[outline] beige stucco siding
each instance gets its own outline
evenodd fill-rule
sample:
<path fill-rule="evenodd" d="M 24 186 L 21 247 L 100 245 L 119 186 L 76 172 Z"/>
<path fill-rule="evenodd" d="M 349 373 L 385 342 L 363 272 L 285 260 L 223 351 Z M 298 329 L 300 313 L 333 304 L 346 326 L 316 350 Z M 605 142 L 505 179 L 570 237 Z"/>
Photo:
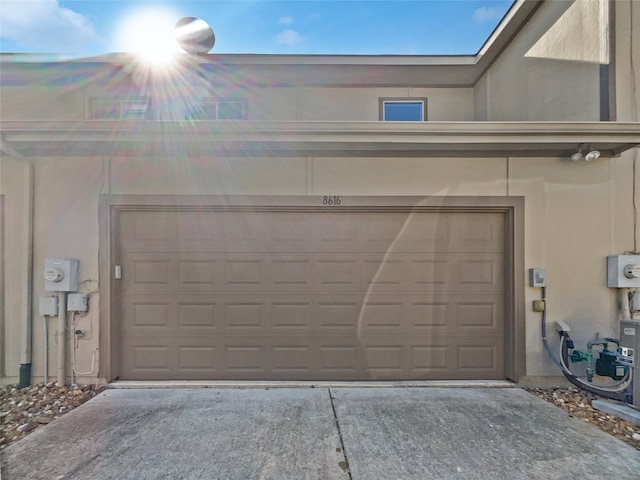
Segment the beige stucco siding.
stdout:
<path fill-rule="evenodd" d="M 85 98 L 84 89 L 75 87 L 65 92 L 60 89 L 43 86 L 41 87 L 31 85 L 29 86 L 2 86 L 2 120 L 84 120 Z"/>
<path fill-rule="evenodd" d="M 29 285 L 33 278 L 33 373 L 35 382 L 43 377 L 43 326 L 38 314 L 38 297 L 52 294 L 43 291 L 42 268 L 46 257 L 74 257 L 80 259 L 80 280 L 105 281 L 110 272 L 99 272 L 98 255 L 105 242 L 99 238 L 98 209 L 101 194 L 180 195 L 270 195 L 469 196 L 524 196 L 525 204 L 524 268 L 539 267 L 547 269 L 549 337 L 554 337 L 553 321 L 565 320 L 579 349 L 596 336 L 616 336 L 619 310 L 615 291 L 606 287 L 606 255 L 639 249 L 640 227 L 633 204 L 640 205 L 640 191 L 633 186 L 640 182 L 637 147 L 617 157 L 574 163 L 565 158 L 368 158 L 364 157 L 158 158 L 66 158 L 64 152 L 50 152 L 51 157 L 33 159 L 35 182 L 33 270 L 29 273 L 29 164 L 5 151 L 0 159 L 0 191 L 4 204 L 4 310 L 0 319 L 0 376 L 3 382 L 15 381 L 25 353 L 24 341 L 29 309 Z M 551 41 L 545 35 L 560 23 L 586 25 L 602 12 L 603 1 L 544 1 L 528 22 L 472 88 L 426 88 L 358 86 L 329 87 L 263 86 L 213 87 L 200 85 L 190 91 L 195 101 L 210 95 L 247 98 L 250 120 L 311 121 L 377 121 L 380 97 L 428 98 L 428 120 L 439 121 L 600 120 L 600 64 L 587 59 L 602 49 L 603 28 L 587 46 Z M 101 87 L 99 75 L 91 76 L 91 83 L 62 88 L 40 85 L 39 71 L 31 71 L 32 86 L 2 86 L 2 120 L 86 120 L 90 98 L 116 91 L 126 96 L 145 93 L 130 72 L 122 71 L 114 84 Z M 637 122 L 640 103 L 640 4 L 634 0 L 615 0 L 615 56 L 609 66 L 615 70 L 615 120 Z M 540 298 L 540 289 L 525 288 L 527 375 L 560 375 L 543 350 L 540 338 L 540 314 L 532 312 L 531 301 Z M 77 321 L 86 336 L 78 342 L 77 369 L 88 370 L 99 343 L 98 315 L 100 298 L 92 292 L 89 314 Z M 187 97 L 181 102 L 155 106 L 164 120 L 184 120 Z M 55 321 L 51 321 L 49 366 L 53 376 L 55 361 Z M 97 291 L 96 281 L 82 283 L 81 291 Z M 580 23 L 579 15 L 593 15 Z M 106 63 L 101 74 L 112 67 Z M 634 223 L 638 231 L 634 242 Z"/>
<path fill-rule="evenodd" d="M 615 77 L 616 87 L 616 108 L 618 121 L 638 121 L 640 113 L 640 3 L 635 0 L 618 0 L 615 4 L 616 40 L 615 53 L 616 51 L 615 63 L 616 73 Z M 634 29 L 631 29 L 632 24 Z"/>
<path fill-rule="evenodd" d="M 35 185 L 33 261 L 33 331 L 32 352 L 33 375 L 40 378 L 44 374 L 43 327 L 41 319 L 38 315 L 38 297 L 55 295 L 44 290 L 42 273 L 46 257 L 72 257 L 80 259 L 80 280 L 99 279 L 98 264 L 98 195 L 103 182 L 102 159 L 69 158 L 34 159 Z M 24 361 L 23 339 L 28 315 L 27 300 L 29 279 L 27 275 L 29 242 L 28 233 L 28 170 L 26 160 L 19 160 L 3 157 L 0 165 L 2 184 L 2 193 L 5 199 L 5 250 L 4 255 L 5 295 L 4 330 L 6 340 L 2 348 L 4 375 L 9 378 L 17 378 L 20 363 Z M 77 358 L 81 370 L 86 370 L 98 341 L 98 292 L 91 294 L 90 314 L 78 320 L 79 327 L 88 333 L 79 346 Z M 50 320 L 50 336 L 49 375 L 55 375 L 56 350 L 55 343 L 56 324 Z M 84 292 L 97 290 L 97 282 L 87 282 L 80 288 Z"/>
<path fill-rule="evenodd" d="M 538 266 L 548 269 L 549 321 L 564 320 L 574 326 L 577 343 L 589 340 L 597 333 L 603 336 L 615 334 L 614 293 L 605 287 L 604 264 L 606 255 L 624 248 L 631 228 L 628 220 L 629 162 L 624 158 L 577 164 L 563 159 L 411 159 L 323 158 L 194 160 L 190 159 L 112 159 L 104 162 L 99 159 L 58 159 L 36 160 L 36 203 L 34 268 L 35 296 L 46 295 L 39 271 L 47 256 L 71 256 L 80 258 L 80 280 L 98 279 L 98 232 L 97 209 L 99 193 L 136 194 L 249 194 L 298 195 L 302 194 L 379 195 L 493 195 L 521 195 L 525 197 L 525 267 Z M 558 373 L 542 351 L 539 332 L 540 316 L 527 308 L 532 300 L 539 298 L 540 290 L 526 288 L 527 375 L 553 375 Z M 98 297 L 94 293 L 89 316 L 79 320 L 90 335 L 79 344 L 78 361 L 81 369 L 86 369 L 97 346 Z M 11 259 L 20 257 L 24 244 L 7 238 L 7 265 L 19 278 L 22 266 Z M 42 331 L 39 322 L 34 326 L 34 376 L 42 375 Z M 16 295 L 15 304 L 8 302 L 7 311 L 19 318 L 21 289 L 7 284 L 8 299 Z M 18 352 L 11 347 L 6 351 L 7 375 L 17 374 Z M 19 163 L 3 170 L 5 189 L 13 183 L 8 178 L 23 176 Z M 8 339 L 20 335 L 21 322 L 10 320 L 6 328 Z"/>
<path fill-rule="evenodd" d="M 116 194 L 182 194 L 267 195 L 271 194 L 288 195 L 305 195 L 307 188 L 307 160 L 303 158 L 235 158 L 201 159 L 175 158 L 169 159 L 115 158 L 110 161 L 109 193 Z"/>
<path fill-rule="evenodd" d="M 564 320 L 573 328 L 572 335 L 578 346 L 595 338 L 596 333 L 602 336 L 613 335 L 615 326 L 610 316 L 610 298 L 612 293 L 606 286 L 606 258 L 611 248 L 611 197 L 610 168 L 617 169 L 616 161 L 577 164 L 566 160 L 552 159 L 513 160 L 510 169 L 510 194 L 525 196 L 525 267 L 543 267 L 547 270 L 548 324 L 548 337 L 555 343 L 554 321 Z M 532 301 L 541 297 L 540 289 L 526 288 L 527 330 L 527 371 L 529 375 L 546 375 L 555 373 L 555 367 L 543 352 L 540 331 L 540 314 L 533 312 L 530 307 Z"/>
<path fill-rule="evenodd" d="M 442 159 L 370 158 L 231 158 L 209 159 L 135 159 L 115 158 L 110 161 L 109 192 L 113 194 L 178 194 L 273 195 L 337 194 L 348 195 L 504 195 L 506 191 L 506 159 L 464 159 L 448 158 Z"/>
<path fill-rule="evenodd" d="M 37 300 L 39 296 L 51 296 L 52 292 L 44 292 L 44 280 L 41 273 L 44 267 L 45 258 L 73 257 L 79 259 L 79 280 L 84 283 L 80 285 L 79 292 L 90 292 L 90 308 L 87 315 L 78 317 L 77 326 L 88 333 L 79 341 L 76 358 L 78 371 L 89 371 L 91 362 L 91 353 L 98 348 L 98 311 L 99 299 L 97 291 L 99 277 L 98 260 L 98 199 L 104 180 L 102 160 L 98 158 L 58 158 L 36 160 L 35 179 L 34 266 L 34 349 L 33 356 L 35 377 L 43 375 L 43 328 L 39 317 Z M 49 362 L 51 375 L 55 375 L 56 350 L 55 339 L 50 348 Z M 56 320 L 50 320 L 50 334 L 57 330 Z M 72 357 L 68 348 L 68 359 Z"/>
<path fill-rule="evenodd" d="M 427 118 L 433 121 L 468 121 L 474 119 L 474 92 L 472 88 L 377 88 L 351 87 L 339 88 L 251 87 L 231 89 L 214 86 L 184 88 L 180 97 L 171 99 L 170 104 L 164 105 L 167 99 L 151 94 L 154 112 L 160 120 L 185 120 L 189 102 L 205 101 L 212 98 L 246 99 L 249 121 L 377 121 L 379 117 L 379 98 L 428 98 Z M 57 88 L 26 86 L 3 86 L 2 120 L 82 120 L 91 118 L 91 98 L 115 98 L 112 87 L 77 88 L 64 92 Z M 146 95 L 144 89 L 133 83 L 129 86 L 118 87 L 117 92 L 118 97 L 133 97 Z"/>
<path fill-rule="evenodd" d="M 435 158 L 419 159 L 383 158 L 377 159 L 357 158 L 353 159 L 339 158 L 313 159 L 311 166 L 313 180 L 311 194 L 374 195 L 429 195 L 436 196 L 459 195 L 505 195 L 506 159 L 461 159 L 451 158 L 439 159 Z"/>
<path fill-rule="evenodd" d="M 547 57 L 526 57 L 527 53 L 569 8 L 573 2 L 553 2 L 546 2 L 535 12 L 533 20 L 528 22 L 486 73 L 486 82 L 487 120 L 500 121 L 534 120 L 538 121 L 551 120 L 599 120 L 599 64 L 557 59 L 557 52 L 549 52 Z M 562 50 L 563 44 L 553 43 L 556 49 Z"/>
<path fill-rule="evenodd" d="M 11 375 L 17 375 L 20 361 L 24 361 L 24 351 L 21 341 L 23 337 L 25 325 L 24 319 L 27 318 L 27 285 L 29 280 L 27 272 L 28 218 L 28 170 L 27 165 L 18 160 L 12 159 L 3 155 L 0 159 L 0 192 L 4 197 L 4 273 L 4 315 L 0 316 L 0 322 L 4 323 L 0 328 L 4 330 L 4 337 L 5 341 L 0 353 L 3 357 L 4 372 L 0 374 Z"/>

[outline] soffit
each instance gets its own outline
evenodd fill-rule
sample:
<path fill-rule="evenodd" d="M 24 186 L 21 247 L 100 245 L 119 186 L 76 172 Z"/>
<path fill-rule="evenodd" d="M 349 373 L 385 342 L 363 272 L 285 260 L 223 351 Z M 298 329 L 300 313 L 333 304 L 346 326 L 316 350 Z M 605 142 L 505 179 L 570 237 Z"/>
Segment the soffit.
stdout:
<path fill-rule="evenodd" d="M 0 123 L 3 153 L 28 157 L 86 156 L 255 156 L 262 157 L 285 156 L 368 157 L 567 157 L 576 151 L 578 144 L 587 143 L 607 157 L 615 156 L 640 144 L 640 123 L 604 122 L 309 122 L 229 122 L 219 121 L 189 122 L 107 121 L 51 122 L 15 121 Z"/>

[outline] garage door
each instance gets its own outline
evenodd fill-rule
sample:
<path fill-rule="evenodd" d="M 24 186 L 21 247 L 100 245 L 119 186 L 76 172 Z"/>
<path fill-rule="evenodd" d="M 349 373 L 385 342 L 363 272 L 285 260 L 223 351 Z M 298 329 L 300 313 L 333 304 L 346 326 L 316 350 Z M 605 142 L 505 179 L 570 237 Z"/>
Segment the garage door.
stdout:
<path fill-rule="evenodd" d="M 348 380 L 387 379 L 504 379 L 505 330 L 505 232 L 504 213 L 312 210 L 270 211 L 173 210 L 121 211 L 117 223 L 117 262 L 122 267 L 122 279 L 117 281 L 116 300 L 119 305 L 120 379 Z"/>

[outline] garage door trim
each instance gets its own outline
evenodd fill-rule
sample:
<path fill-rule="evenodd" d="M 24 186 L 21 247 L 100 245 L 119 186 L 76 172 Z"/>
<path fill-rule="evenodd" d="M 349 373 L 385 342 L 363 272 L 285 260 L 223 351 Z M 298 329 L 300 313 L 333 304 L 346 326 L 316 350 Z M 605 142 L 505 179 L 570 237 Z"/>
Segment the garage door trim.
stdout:
<path fill-rule="evenodd" d="M 524 197 L 472 197 L 468 196 L 446 197 L 430 197 L 400 196 L 386 197 L 340 196 L 340 206 L 326 206 L 322 204 L 324 196 L 220 196 L 176 195 L 114 195 L 104 194 L 100 196 L 99 217 L 100 237 L 99 254 L 100 270 L 103 280 L 100 287 L 100 342 L 101 360 L 99 370 L 99 378 L 109 382 L 120 376 L 119 323 L 113 316 L 118 312 L 115 291 L 114 268 L 118 234 L 116 226 L 119 214 L 125 211 L 166 210 L 216 211 L 326 211 L 330 209 L 354 212 L 379 212 L 383 211 L 414 212 L 498 212 L 504 214 L 505 230 L 505 308 L 506 312 L 505 335 L 505 374 L 508 379 L 516 381 L 526 373 L 525 360 L 526 356 L 524 318 Z"/>

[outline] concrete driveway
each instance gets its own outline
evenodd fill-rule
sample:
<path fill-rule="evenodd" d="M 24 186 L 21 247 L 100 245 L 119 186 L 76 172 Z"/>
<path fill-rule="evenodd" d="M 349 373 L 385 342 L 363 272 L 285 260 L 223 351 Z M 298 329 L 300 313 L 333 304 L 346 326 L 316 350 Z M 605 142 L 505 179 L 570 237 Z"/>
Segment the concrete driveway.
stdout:
<path fill-rule="evenodd" d="M 203 389 L 107 390 L 84 405 L 1 452 L 2 480 L 123 479 L 333 479 L 356 480 L 396 479 L 509 479 L 598 478 L 637 479 L 640 468 L 640 453 L 633 448 L 518 388 L 278 388 L 274 389 Z"/>

